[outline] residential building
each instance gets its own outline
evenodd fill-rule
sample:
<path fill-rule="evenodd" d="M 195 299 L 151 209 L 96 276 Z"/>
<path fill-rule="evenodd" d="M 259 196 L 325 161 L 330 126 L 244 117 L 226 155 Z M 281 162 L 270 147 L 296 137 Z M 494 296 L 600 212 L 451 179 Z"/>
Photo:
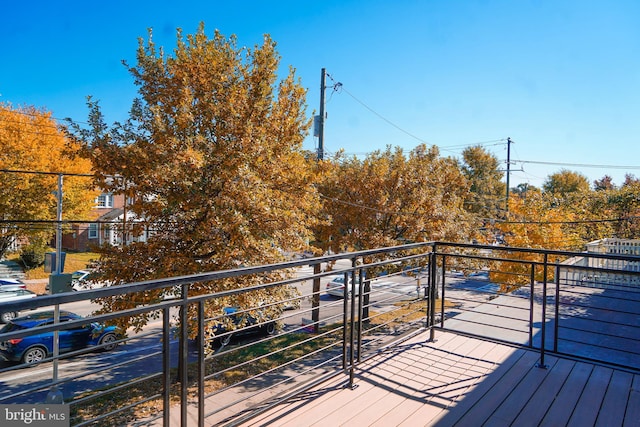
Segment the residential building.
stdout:
<path fill-rule="evenodd" d="M 72 230 L 63 235 L 62 244 L 62 249 L 82 252 L 91 250 L 92 247 L 99 246 L 104 244 L 119 245 L 136 241 L 146 241 L 148 237 L 148 228 L 139 234 L 127 233 L 126 238 L 123 238 L 123 228 L 128 224 L 141 222 L 134 214 L 126 210 L 127 203 L 123 194 L 116 195 L 108 193 L 102 193 L 96 199 L 96 203 L 91 215 L 95 219 L 94 222 L 76 224 L 72 224 Z"/>
<path fill-rule="evenodd" d="M 640 283 L 639 277 L 626 273 L 640 271 L 640 240 L 634 239 L 605 238 L 591 242 L 586 245 L 586 252 L 592 254 L 621 255 L 625 258 L 606 258 L 572 257 L 564 262 L 560 272 L 561 283 L 579 283 L 596 287 L 623 286 Z M 600 269 L 597 275 L 592 274 L 589 269 L 596 269 Z M 564 266 L 574 266 L 582 268 L 572 269 Z M 630 257 L 637 257 L 637 261 L 629 258 Z M 607 272 L 606 270 L 617 270 Z"/>

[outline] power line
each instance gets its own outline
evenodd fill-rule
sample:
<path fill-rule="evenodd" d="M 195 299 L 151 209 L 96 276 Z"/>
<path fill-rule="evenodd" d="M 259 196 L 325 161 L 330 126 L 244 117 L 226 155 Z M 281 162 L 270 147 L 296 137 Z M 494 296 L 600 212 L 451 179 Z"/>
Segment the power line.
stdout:
<path fill-rule="evenodd" d="M 69 172 L 58 172 L 36 171 L 21 170 L 5 169 L 0 169 L 0 173 L 18 173 L 23 174 L 46 175 L 57 175 L 71 176 L 86 177 L 94 177 L 94 174 L 73 173 Z"/>
<path fill-rule="evenodd" d="M 640 169 L 640 166 L 636 165 L 632 166 L 616 165 L 610 165 L 588 164 L 572 163 L 552 162 L 548 162 L 528 160 L 512 160 L 515 162 L 526 164 L 537 164 L 542 165 L 561 166 L 576 167 L 597 168 L 620 169 Z"/>

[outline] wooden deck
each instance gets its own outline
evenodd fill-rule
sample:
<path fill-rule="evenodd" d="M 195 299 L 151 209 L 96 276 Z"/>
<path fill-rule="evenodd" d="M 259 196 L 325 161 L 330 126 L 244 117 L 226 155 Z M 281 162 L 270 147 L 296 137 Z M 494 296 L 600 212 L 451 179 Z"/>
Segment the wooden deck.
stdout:
<path fill-rule="evenodd" d="M 640 426 L 640 375 L 591 364 L 550 356 L 545 357 L 546 368 L 538 367 L 539 355 L 535 352 L 446 332 L 436 332 L 436 342 L 425 342 L 426 335 L 419 336 L 360 365 L 356 372 L 355 389 L 345 388 L 346 377 L 340 376 L 243 424 L 249 426 L 467 426 Z"/>

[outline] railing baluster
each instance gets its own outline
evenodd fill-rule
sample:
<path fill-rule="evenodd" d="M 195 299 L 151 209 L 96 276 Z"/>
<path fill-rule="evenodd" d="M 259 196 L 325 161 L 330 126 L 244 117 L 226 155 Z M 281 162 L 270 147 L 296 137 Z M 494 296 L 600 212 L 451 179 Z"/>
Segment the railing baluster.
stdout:
<path fill-rule="evenodd" d="M 162 344 L 163 352 L 163 388 L 164 386 L 163 395 L 163 425 L 167 427 L 170 426 L 170 408 L 171 404 L 170 395 L 171 390 L 170 359 L 170 331 L 171 329 L 169 308 L 165 307 L 162 311 L 163 319 Z"/>
<path fill-rule="evenodd" d="M 547 295 L 548 273 L 548 255 L 547 253 L 544 254 L 543 273 L 543 293 L 542 298 L 541 329 L 540 359 L 539 363 L 537 365 L 538 367 L 546 369 L 545 361 L 546 331 L 546 305 Z"/>
<path fill-rule="evenodd" d="M 205 398 L 205 340 L 205 333 L 204 322 L 205 318 L 204 305 L 204 301 L 200 300 L 198 303 L 198 347 L 199 353 L 198 362 L 198 423 L 199 427 L 204 427 L 205 411 L 204 412 Z"/>
<path fill-rule="evenodd" d="M 534 313 L 535 289 L 535 264 L 531 262 L 530 283 L 529 310 L 529 323 L 528 327 L 529 331 L 529 347 L 532 348 L 533 346 L 533 335 Z"/>

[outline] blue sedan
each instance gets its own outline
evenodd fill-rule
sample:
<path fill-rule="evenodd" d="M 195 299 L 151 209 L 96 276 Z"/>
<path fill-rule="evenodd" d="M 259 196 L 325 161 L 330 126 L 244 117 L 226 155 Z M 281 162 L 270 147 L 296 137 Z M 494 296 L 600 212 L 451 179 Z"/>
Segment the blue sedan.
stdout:
<path fill-rule="evenodd" d="M 87 322 L 86 324 L 59 331 L 59 352 L 64 353 L 82 349 L 91 346 L 100 346 L 100 350 L 109 351 L 115 349 L 118 344 L 118 335 L 116 327 Z M 36 364 L 53 354 L 53 332 L 45 332 L 21 338 L 10 339 L 0 343 L 0 358 L 9 361 L 15 361 L 30 365 Z M 0 329 L 0 333 L 4 333 L 50 325 L 54 323 L 54 311 L 43 311 L 16 318 Z M 60 311 L 60 323 L 68 321 L 84 319 L 83 317 L 67 311 Z"/>

